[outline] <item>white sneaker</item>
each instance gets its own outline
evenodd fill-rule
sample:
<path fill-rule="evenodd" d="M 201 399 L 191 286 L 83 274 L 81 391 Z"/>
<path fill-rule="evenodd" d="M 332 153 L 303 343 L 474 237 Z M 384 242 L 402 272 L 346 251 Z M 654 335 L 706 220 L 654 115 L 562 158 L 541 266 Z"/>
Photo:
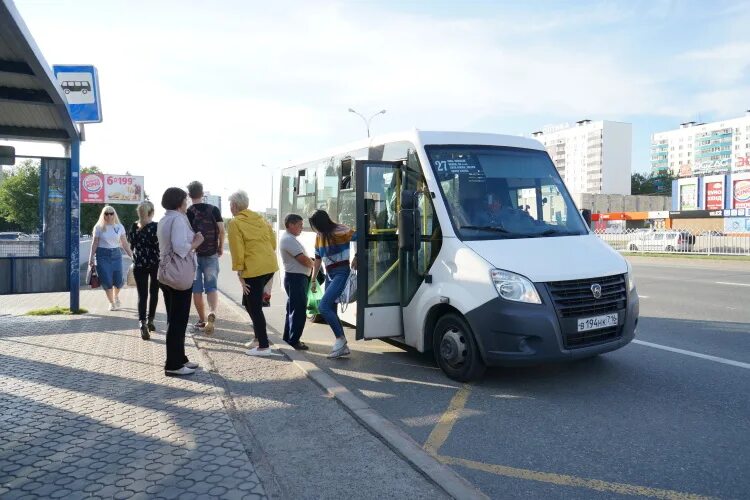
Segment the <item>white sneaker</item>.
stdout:
<path fill-rule="evenodd" d="M 116 309 L 117 309 L 121 308 L 121 303 L 119 297 L 115 299 L 115 305 Z"/>
<path fill-rule="evenodd" d="M 115 303 L 110 303 L 109 306 L 109 311 L 116 311 L 117 309 L 117 307 Z"/>
<path fill-rule="evenodd" d="M 248 349 L 258 346 L 258 342 L 257 339 L 252 340 L 254 341 L 246 342 L 243 347 L 250 348 Z"/>
<path fill-rule="evenodd" d="M 259 347 L 255 347 L 246 351 L 246 354 L 250 356 L 265 357 L 273 355 L 273 354 L 270 348 L 260 349 Z"/>
<path fill-rule="evenodd" d="M 331 351 L 327 357 L 330 358 L 337 358 L 346 355 L 350 354 L 350 351 L 347 345 L 346 337 L 340 337 L 342 338 L 337 338 L 333 346 Z"/>
<path fill-rule="evenodd" d="M 179 369 L 175 370 L 165 370 L 165 375 L 168 376 L 181 376 L 190 375 L 196 372 L 195 371 L 195 370 L 186 366 L 184 366 Z"/>
<path fill-rule="evenodd" d="M 195 369 L 199 368 L 200 365 L 196 362 L 195 362 L 190 361 L 186 363 L 185 362 L 184 367 L 195 370 Z"/>

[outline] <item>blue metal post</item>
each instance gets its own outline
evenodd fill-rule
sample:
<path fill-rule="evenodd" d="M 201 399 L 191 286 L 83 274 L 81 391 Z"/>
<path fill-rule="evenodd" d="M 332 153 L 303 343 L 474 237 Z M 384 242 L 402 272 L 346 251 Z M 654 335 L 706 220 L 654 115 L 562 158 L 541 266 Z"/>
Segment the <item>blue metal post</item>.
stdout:
<path fill-rule="evenodd" d="M 70 267 L 69 279 L 70 295 L 70 310 L 76 314 L 79 310 L 80 303 L 79 296 L 80 288 L 79 265 L 80 225 L 79 221 L 80 203 L 79 191 L 80 187 L 79 177 L 80 163 L 80 141 L 76 138 L 71 142 L 70 157 L 69 196 L 70 203 L 69 218 L 68 252 Z"/>

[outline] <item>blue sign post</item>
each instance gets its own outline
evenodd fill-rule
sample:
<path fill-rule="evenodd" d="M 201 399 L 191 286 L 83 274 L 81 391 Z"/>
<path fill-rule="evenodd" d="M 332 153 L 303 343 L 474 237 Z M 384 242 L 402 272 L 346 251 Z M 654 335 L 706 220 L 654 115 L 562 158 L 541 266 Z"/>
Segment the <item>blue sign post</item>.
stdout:
<path fill-rule="evenodd" d="M 101 104 L 97 71 L 94 66 L 86 65 L 54 65 L 53 71 L 68 104 L 68 108 L 73 121 L 80 124 L 81 140 L 83 140 L 83 123 L 100 123 L 102 119 Z M 79 264 L 80 260 L 79 249 L 80 233 L 79 229 L 80 207 L 79 191 L 80 187 L 79 177 L 80 165 L 80 143 L 77 138 L 70 144 L 70 195 L 69 199 L 70 223 L 67 239 L 70 262 L 69 276 L 70 294 L 70 307 L 72 311 L 79 311 Z"/>
<path fill-rule="evenodd" d="M 73 121 L 79 123 L 98 123 L 102 121 L 101 103 L 98 82 L 98 75 L 95 67 L 88 65 L 56 65 L 52 68 L 68 104 L 68 107 Z"/>

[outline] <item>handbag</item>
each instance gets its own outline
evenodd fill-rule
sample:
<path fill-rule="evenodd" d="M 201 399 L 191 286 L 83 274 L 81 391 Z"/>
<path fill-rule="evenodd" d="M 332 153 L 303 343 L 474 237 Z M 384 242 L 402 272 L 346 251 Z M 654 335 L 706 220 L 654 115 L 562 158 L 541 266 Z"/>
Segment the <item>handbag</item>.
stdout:
<path fill-rule="evenodd" d="M 89 266 L 86 283 L 93 289 L 100 287 L 100 282 L 95 266 Z"/>
<path fill-rule="evenodd" d="M 170 241 L 170 249 L 166 256 L 160 260 L 157 275 L 157 280 L 161 283 L 180 292 L 192 288 L 196 272 L 196 264 L 194 258 L 189 251 L 185 257 L 180 256 L 173 251 Z M 170 228 L 167 234 L 171 236 L 171 234 L 176 217 L 173 217 Z"/>

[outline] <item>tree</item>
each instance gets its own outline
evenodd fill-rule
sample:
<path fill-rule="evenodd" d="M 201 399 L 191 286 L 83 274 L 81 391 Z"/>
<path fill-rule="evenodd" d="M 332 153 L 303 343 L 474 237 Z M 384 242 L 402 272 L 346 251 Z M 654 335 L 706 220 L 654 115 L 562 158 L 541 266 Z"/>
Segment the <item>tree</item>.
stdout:
<path fill-rule="evenodd" d="M 98 203 L 81 204 L 80 217 L 80 230 L 81 234 L 92 234 L 94 226 L 97 222 L 101 212 L 105 205 Z M 138 219 L 136 209 L 137 205 L 127 204 L 112 204 L 111 206 L 115 209 L 122 224 L 127 230 Z M 85 167 L 81 169 L 81 174 L 95 173 L 100 174 L 101 170 L 95 166 Z M 149 198 L 144 193 L 145 200 Z"/>
<path fill-rule="evenodd" d="M 672 181 L 678 177 L 667 171 L 663 172 L 644 174 L 634 172 L 631 176 L 631 195 L 656 195 L 671 196 L 672 186 Z"/>
<path fill-rule="evenodd" d="M 16 225 L 20 231 L 31 233 L 37 232 L 40 226 L 39 213 L 39 201 L 40 169 L 38 161 L 28 159 L 23 161 L 11 171 L 9 176 L 5 177 L 0 185 L 0 217 L 6 221 Z"/>

